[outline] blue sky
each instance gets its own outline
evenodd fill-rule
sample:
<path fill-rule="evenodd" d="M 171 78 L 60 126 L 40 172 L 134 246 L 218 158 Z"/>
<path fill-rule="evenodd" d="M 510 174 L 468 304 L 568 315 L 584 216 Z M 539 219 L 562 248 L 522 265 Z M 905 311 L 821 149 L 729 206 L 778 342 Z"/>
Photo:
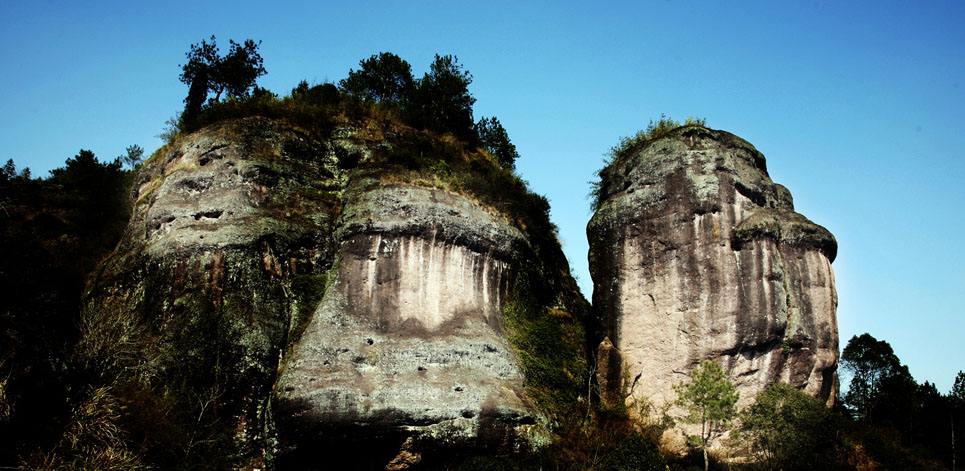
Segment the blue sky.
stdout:
<path fill-rule="evenodd" d="M 0 2 L 0 159 L 12 158 L 41 176 L 84 147 L 110 159 L 134 142 L 153 152 L 165 121 L 179 111 L 187 88 L 176 79 L 188 45 L 214 33 L 220 39 L 259 39 L 268 74 L 260 84 L 284 94 L 300 81 L 338 81 L 363 58 L 380 51 L 393 51 L 412 63 L 417 73 L 424 71 L 435 52 L 456 54 L 475 77 L 476 116 L 498 115 L 521 152 L 519 171 L 535 190 L 549 196 L 564 248 L 586 294 L 592 290 L 586 260 L 585 225 L 590 215 L 586 186 L 610 146 L 661 115 L 706 117 L 709 126 L 734 132 L 750 141 L 766 154 L 772 179 L 791 188 L 799 212 L 832 230 L 841 245 L 835 267 L 840 297 L 839 316 L 842 347 L 852 335 L 868 332 L 891 343 L 918 381 L 930 380 L 947 392 L 957 371 L 965 368 L 965 261 L 960 243 L 965 242 L 965 45 L 965 3 L 959 2 L 581 2 L 459 2 L 439 1 L 259 3 L 237 2 L 164 2 L 152 7 L 133 2 Z"/>

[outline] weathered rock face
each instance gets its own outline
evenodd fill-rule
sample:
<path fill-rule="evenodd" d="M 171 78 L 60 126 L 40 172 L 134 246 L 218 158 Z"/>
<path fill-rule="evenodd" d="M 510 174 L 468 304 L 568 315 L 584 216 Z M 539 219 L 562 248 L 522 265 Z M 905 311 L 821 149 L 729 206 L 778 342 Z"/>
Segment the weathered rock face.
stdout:
<path fill-rule="evenodd" d="M 141 170 L 133 188 L 134 209 L 125 237 L 91 282 L 87 296 L 79 358 L 128 405 L 130 434 L 145 437 L 144 454 L 159 456 L 160 466 L 174 468 L 206 455 L 218 460 L 248 457 L 257 466 L 264 449 L 268 399 L 279 359 L 293 325 L 315 308 L 334 249 L 330 238 L 338 208 L 339 168 L 329 145 L 312 139 L 296 129 L 263 119 L 250 119 L 207 128 L 182 138 Z M 211 462 L 216 467 L 237 464 Z"/>
<path fill-rule="evenodd" d="M 602 173 L 602 202 L 588 226 L 591 271 L 594 282 L 594 311 L 603 323 L 603 333 L 608 339 L 598 361 L 611 397 L 620 397 L 620 388 L 641 373 L 632 397 L 648 399 L 657 410 L 675 400 L 673 385 L 682 382 L 699 362 L 707 358 L 722 364 L 740 391 L 740 406 L 748 405 L 767 384 L 785 381 L 822 400 L 832 401 L 835 395 L 838 342 L 834 277 L 830 265 L 836 254 L 836 241 L 828 231 L 794 212 L 790 192 L 768 178 L 764 156 L 746 141 L 725 132 L 692 126 L 681 128 L 614 161 Z"/>
<path fill-rule="evenodd" d="M 523 234 L 501 217 L 454 193 L 410 186 L 390 186 L 363 190 L 347 204 L 339 232 L 340 245 L 333 282 L 301 339 L 295 345 L 280 376 L 273 405 L 283 443 L 303 441 L 312 435 L 331 446 L 364 445 L 371 453 L 400 451 L 404 437 L 430 443 L 419 446 L 464 446 L 484 433 L 508 447 L 526 446 L 523 442 L 537 421 L 537 412 L 526 403 L 521 369 L 503 332 L 501 306 L 511 285 L 517 248 L 525 244 Z M 325 436 L 345 438 L 344 442 L 325 440 Z M 391 455 L 379 458 L 386 464 Z"/>
<path fill-rule="evenodd" d="M 531 396 L 527 369 L 549 357 L 566 358 L 565 367 L 551 373 L 580 380 L 585 369 L 581 321 L 589 308 L 576 289 L 547 218 L 545 203 L 484 155 L 419 131 L 369 123 L 344 123 L 320 136 L 278 121 L 250 117 L 213 126 L 183 137 L 140 169 L 134 189 L 135 208 L 124 239 L 90 282 L 79 358 L 126 406 L 125 431 L 140 439 L 148 462 L 169 469 L 196 464 L 209 455 L 226 461 L 204 463 L 220 468 L 273 465 L 295 469 L 332 466 L 348 461 L 355 467 L 450 465 L 449 458 L 480 453 L 511 453 L 529 448 L 544 438 L 545 411 Z M 518 354 L 534 333 L 567 336 L 545 351 L 529 351 L 524 362 Z M 477 177 L 517 185 L 481 196 L 463 184 Z M 423 173 L 425 167 L 442 168 L 439 174 Z M 476 181 L 477 192 L 490 188 Z"/>

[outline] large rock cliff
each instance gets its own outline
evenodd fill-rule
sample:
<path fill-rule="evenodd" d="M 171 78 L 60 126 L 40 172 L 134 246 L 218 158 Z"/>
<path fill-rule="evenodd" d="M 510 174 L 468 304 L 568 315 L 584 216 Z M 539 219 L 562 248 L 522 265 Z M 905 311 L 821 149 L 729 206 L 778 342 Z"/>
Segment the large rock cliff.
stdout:
<path fill-rule="evenodd" d="M 128 409 L 122 420 L 125 431 L 143 443 L 139 453 L 163 468 L 195 465 L 210 456 L 228 460 L 213 467 L 278 465 L 294 469 L 333 466 L 348 459 L 355 468 L 444 464 L 468 455 L 522 452 L 542 444 L 553 415 L 553 398 L 574 402 L 585 367 L 582 321 L 590 309 L 577 290 L 548 219 L 546 200 L 528 192 L 521 181 L 486 155 L 450 138 L 413 130 L 392 121 L 348 120 L 312 133 L 277 120 L 250 118 L 217 124 L 180 138 L 146 163 L 134 188 L 135 207 L 124 239 L 94 277 L 87 297 L 79 359 Z"/>
<path fill-rule="evenodd" d="M 740 392 L 740 406 L 748 405 L 767 384 L 785 381 L 826 402 L 835 398 L 838 343 L 836 316 L 837 300 L 831 263 L 836 255 L 836 241 L 828 231 L 795 212 L 789 191 L 768 178 L 764 156 L 747 142 L 731 134 L 698 126 L 683 126 L 662 137 L 637 144 L 621 153 L 601 172 L 600 203 L 587 229 L 590 242 L 590 269 L 594 281 L 593 308 L 602 325 L 598 357 L 600 377 L 606 396 L 619 402 L 631 390 L 633 399 L 646 399 L 658 412 L 675 401 L 673 386 L 686 380 L 690 371 L 705 358 L 722 364 Z M 671 406 L 670 414 L 679 418 L 681 411 Z"/>

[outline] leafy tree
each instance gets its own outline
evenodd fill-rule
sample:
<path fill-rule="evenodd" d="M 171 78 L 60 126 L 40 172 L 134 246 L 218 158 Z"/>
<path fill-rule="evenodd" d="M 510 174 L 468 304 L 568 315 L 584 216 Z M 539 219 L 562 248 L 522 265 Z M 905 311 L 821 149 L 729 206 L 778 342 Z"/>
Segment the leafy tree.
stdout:
<path fill-rule="evenodd" d="M 430 69 L 418 83 L 415 96 L 414 119 L 418 125 L 439 132 L 450 132 L 467 142 L 476 141 L 472 108 L 476 100 L 467 89 L 472 81 L 472 75 L 461 66 L 455 56 L 449 55 L 441 56 L 436 54 Z"/>
<path fill-rule="evenodd" d="M 832 414 L 823 404 L 799 390 L 785 383 L 774 383 L 757 396 L 755 403 L 740 415 L 741 426 L 739 430 L 739 437 L 748 442 L 762 465 L 768 469 L 828 469 L 833 467 L 837 455 L 834 451 L 837 445 L 836 437 L 837 425 Z"/>
<path fill-rule="evenodd" d="M 79 234 L 90 237 L 93 244 L 95 240 L 110 240 L 109 244 L 114 243 L 123 230 L 125 219 L 118 219 L 117 214 L 125 214 L 129 211 L 126 191 L 118 191 L 128 186 L 128 180 L 119 159 L 109 162 L 100 162 L 92 151 L 82 149 L 73 158 L 67 159 L 64 167 L 51 170 L 49 182 L 61 188 L 59 196 L 64 199 L 63 207 L 69 208 L 68 216 L 76 227 Z"/>
<path fill-rule="evenodd" d="M 692 373 L 690 382 L 676 385 L 677 403 L 687 411 L 684 422 L 701 425 L 700 435 L 690 437 L 692 442 L 702 450 L 706 470 L 710 468 L 707 450 L 709 444 L 724 433 L 725 429 L 736 415 L 736 405 L 739 395 L 735 387 L 730 381 L 721 366 L 714 362 L 705 359 Z"/>
<path fill-rule="evenodd" d="M 191 46 L 186 54 L 187 62 L 181 66 L 182 72 L 179 77 L 181 81 L 189 86 L 189 91 L 185 101 L 185 109 L 182 115 L 182 122 L 190 129 L 196 121 L 211 91 L 215 94 L 212 101 L 216 102 L 220 100 L 222 94 L 236 98 L 246 97 L 254 86 L 258 77 L 266 73 L 263 64 L 263 60 L 257 49 L 260 43 L 247 38 L 242 44 L 229 39 L 230 48 L 228 54 L 222 58 L 216 39 L 212 34 L 209 42 L 205 40 Z"/>
<path fill-rule="evenodd" d="M 949 396 L 951 404 L 950 421 L 951 442 L 952 470 L 956 468 L 959 446 L 956 441 L 957 437 L 960 438 L 960 434 L 955 434 L 965 422 L 965 390 L 965 372 L 959 371 L 957 375 L 952 389 Z"/>
<path fill-rule="evenodd" d="M 507 169 L 511 170 L 515 169 L 515 161 L 519 158 L 519 154 L 515 146 L 510 140 L 507 132 L 496 117 L 488 118 L 484 117 L 477 122 L 476 129 L 482 147 L 495 157 L 501 166 Z"/>
<path fill-rule="evenodd" d="M 887 384 L 893 389 L 905 387 L 911 378 L 907 368 L 903 366 L 890 345 L 885 341 L 880 341 L 866 333 L 851 338 L 843 351 L 841 361 L 842 369 L 851 375 L 850 387 L 844 398 L 844 403 L 861 418 L 870 418 L 880 397 L 882 385 Z"/>
<path fill-rule="evenodd" d="M 956 377 L 952 388 L 950 392 L 950 396 L 953 400 L 965 405 L 965 372 L 959 371 Z"/>
<path fill-rule="evenodd" d="M 144 149 L 135 144 L 126 147 L 126 151 L 124 155 L 118 156 L 117 159 L 124 163 L 129 168 L 133 169 L 139 166 L 143 159 Z"/>
<path fill-rule="evenodd" d="M 15 179 L 17 175 L 16 166 L 12 158 L 8 160 L 0 171 L 0 179 L 6 180 L 10 180 Z"/>
<path fill-rule="evenodd" d="M 252 89 L 256 88 L 257 78 L 267 73 L 263 65 L 263 59 L 257 49 L 261 43 L 247 38 L 242 44 L 229 39 L 229 53 L 221 59 L 216 70 L 212 89 L 215 93 L 215 101 L 219 100 L 222 93 L 233 98 L 242 98 L 247 97 Z"/>
<path fill-rule="evenodd" d="M 220 63 L 220 56 L 215 36 L 211 35 L 209 44 L 205 39 L 196 44 L 191 44 L 190 49 L 186 54 L 187 62 L 181 66 L 182 72 L 179 77 L 181 81 L 189 86 L 188 94 L 185 99 L 185 108 L 180 120 L 188 126 L 193 125 L 205 102 L 213 80 L 216 75 L 216 70 Z"/>
<path fill-rule="evenodd" d="M 4 250 L 4 257 L 0 257 L 0 444 L 0 463 L 13 463 L 38 449 L 51 449 L 64 431 L 63 427 L 70 414 L 68 398 L 83 387 L 83 373 L 71 368 L 70 355 L 77 336 L 78 318 L 85 279 L 118 241 L 129 215 L 130 173 L 122 170 L 120 161 L 100 162 L 92 152 L 83 150 L 45 179 L 31 179 L 27 170 L 22 170 L 14 185 L 0 185 L 0 245 Z M 17 171 L 10 161 L 3 173 Z M 58 468 L 57 463 L 44 466 Z"/>
<path fill-rule="evenodd" d="M 384 104 L 390 104 L 403 105 L 411 99 L 414 88 L 414 81 L 410 64 L 396 55 L 388 52 L 382 52 L 359 62 L 359 70 L 350 70 L 347 78 L 340 81 L 340 86 L 348 95 L 360 100 Z"/>
<path fill-rule="evenodd" d="M 291 97 L 296 100 L 305 102 L 316 105 L 333 105 L 339 103 L 341 97 L 341 93 L 337 87 L 331 83 L 325 83 L 313 86 L 310 86 L 307 81 L 303 80 L 292 90 Z"/>

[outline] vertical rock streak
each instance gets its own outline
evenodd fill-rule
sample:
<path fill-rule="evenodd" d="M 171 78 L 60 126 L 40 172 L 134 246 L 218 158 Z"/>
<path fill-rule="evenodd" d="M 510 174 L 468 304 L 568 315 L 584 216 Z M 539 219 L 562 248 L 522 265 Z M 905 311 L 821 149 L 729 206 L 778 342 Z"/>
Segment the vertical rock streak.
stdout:
<path fill-rule="evenodd" d="M 588 226 L 591 249 L 591 271 L 595 282 L 594 307 L 630 378 L 643 374 L 633 396 L 650 401 L 658 409 L 675 401 L 674 385 L 685 380 L 690 371 L 705 358 L 720 361 L 741 393 L 741 405 L 748 405 L 767 384 L 783 380 L 821 399 L 832 401 L 837 357 L 836 295 L 830 263 L 834 255 L 834 236 L 793 211 L 787 190 L 769 181 L 762 156 L 748 144 L 727 133 L 700 128 L 685 128 L 630 155 L 621 157 L 603 172 L 607 189 L 624 188 L 608 194 Z M 611 396 L 621 382 L 609 380 Z M 671 408 L 672 416 L 683 413 Z"/>

